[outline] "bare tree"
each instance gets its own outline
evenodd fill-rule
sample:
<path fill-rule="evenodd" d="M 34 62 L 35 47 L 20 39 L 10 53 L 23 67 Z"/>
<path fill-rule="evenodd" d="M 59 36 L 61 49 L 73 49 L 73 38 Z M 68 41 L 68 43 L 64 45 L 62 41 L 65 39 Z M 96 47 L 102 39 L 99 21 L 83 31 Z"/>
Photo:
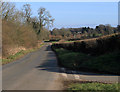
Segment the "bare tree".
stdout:
<path fill-rule="evenodd" d="M 16 23 L 18 23 L 23 24 L 25 20 L 24 16 L 25 16 L 24 12 L 22 11 L 17 10 L 14 15 L 13 19 L 12 20 Z"/>
<path fill-rule="evenodd" d="M 40 28 L 39 23 L 39 22 L 37 17 L 33 17 L 32 19 L 31 17 L 31 21 L 34 31 L 35 29 L 35 31 L 37 34 Z"/>
<path fill-rule="evenodd" d="M 27 23 L 30 23 L 31 15 L 32 15 L 31 10 L 32 12 L 30 5 L 31 4 L 27 4 L 23 5 L 23 10 L 25 14 L 25 16 L 24 16 Z"/>
<path fill-rule="evenodd" d="M 52 17 L 48 11 L 44 8 L 39 8 L 38 10 L 39 20 L 40 26 L 40 30 L 44 29 L 42 28 L 46 26 L 48 27 L 49 30 L 49 26 L 50 28 L 53 24 L 54 19 Z"/>
<path fill-rule="evenodd" d="M 13 3 L 3 2 L 2 3 L 1 7 L 0 5 L 0 9 L 2 12 L 2 19 L 8 20 L 13 18 L 14 17 L 15 9 L 15 5 Z"/>

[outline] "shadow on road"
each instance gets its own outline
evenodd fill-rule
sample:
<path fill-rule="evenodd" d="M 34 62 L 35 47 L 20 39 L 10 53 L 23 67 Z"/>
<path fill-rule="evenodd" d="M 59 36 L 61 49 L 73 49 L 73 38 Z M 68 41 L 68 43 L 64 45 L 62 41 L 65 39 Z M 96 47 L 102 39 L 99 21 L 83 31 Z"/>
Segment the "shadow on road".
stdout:
<path fill-rule="evenodd" d="M 104 74 L 96 73 L 98 74 L 94 73 L 84 72 L 79 71 L 75 71 L 67 69 L 65 70 L 66 69 L 63 70 L 62 68 L 58 67 L 58 65 L 55 53 L 52 51 L 50 46 L 48 46 L 48 48 L 47 46 L 45 50 L 47 54 L 46 60 L 42 61 L 45 62 L 35 68 L 39 68 L 37 69 L 50 72 L 66 73 L 68 74 L 72 74 L 75 73 L 73 74 L 85 75 L 92 76 L 90 75 L 95 76 L 118 76 L 118 75 Z"/>
<path fill-rule="evenodd" d="M 47 46 L 46 50 L 44 51 L 52 51 L 51 48 L 51 46 Z"/>
<path fill-rule="evenodd" d="M 59 68 L 57 62 L 56 56 L 54 52 L 52 51 L 50 46 L 47 46 L 45 50 L 45 51 L 47 55 L 47 56 L 43 62 L 43 63 L 36 67 L 37 68 L 40 70 L 42 70 L 52 72 L 59 72 Z"/>

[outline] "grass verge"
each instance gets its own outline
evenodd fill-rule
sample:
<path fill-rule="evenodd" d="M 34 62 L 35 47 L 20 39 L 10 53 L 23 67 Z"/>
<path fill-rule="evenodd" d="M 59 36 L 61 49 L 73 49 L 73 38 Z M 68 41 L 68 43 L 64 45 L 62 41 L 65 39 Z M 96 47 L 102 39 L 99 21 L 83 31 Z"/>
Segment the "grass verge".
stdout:
<path fill-rule="evenodd" d="M 70 83 L 67 89 L 67 90 L 71 90 L 74 91 L 72 90 L 77 91 L 78 90 L 85 91 L 94 92 L 92 91 L 96 92 L 100 91 L 104 91 L 107 92 L 105 91 L 109 92 L 107 91 L 112 92 L 119 92 L 119 88 L 120 84 L 115 83 L 113 84 L 97 83 L 72 83 L 71 85 Z"/>
<path fill-rule="evenodd" d="M 118 51 L 116 51 L 111 53 L 105 54 L 98 56 L 91 56 L 83 53 L 70 51 L 62 48 L 58 48 L 60 49 L 54 49 L 54 50 L 56 53 L 58 57 L 59 64 L 64 67 L 76 70 L 80 70 L 93 72 L 102 73 L 118 74 L 120 74 L 120 70 L 119 72 L 120 68 L 119 69 L 120 61 L 120 52 Z"/>
<path fill-rule="evenodd" d="M 12 62 L 20 58 L 29 53 L 37 50 L 43 46 L 44 44 L 44 43 L 40 45 L 41 46 L 36 48 L 25 50 L 21 50 L 21 51 L 16 53 L 16 54 L 8 56 L 7 58 L 3 59 L 2 60 L 2 65 Z"/>

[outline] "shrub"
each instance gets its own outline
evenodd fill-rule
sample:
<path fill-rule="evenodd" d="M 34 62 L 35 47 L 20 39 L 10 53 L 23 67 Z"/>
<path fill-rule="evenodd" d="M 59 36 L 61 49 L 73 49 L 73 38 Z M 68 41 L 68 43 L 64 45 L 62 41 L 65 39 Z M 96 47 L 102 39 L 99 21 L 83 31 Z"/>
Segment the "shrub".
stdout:
<path fill-rule="evenodd" d="M 3 20 L 2 23 L 2 53 L 3 57 L 5 57 L 9 55 L 9 48 L 13 48 L 22 46 L 26 48 L 31 48 L 37 46 L 37 37 L 33 29 L 30 25 L 20 25 L 20 24 L 18 25 L 14 23 L 11 21 L 7 21 Z"/>
<path fill-rule="evenodd" d="M 97 38 L 92 39 L 77 41 L 78 42 L 64 43 L 55 43 L 51 46 L 54 48 L 63 48 L 74 51 L 79 52 L 81 52 L 93 55 L 99 55 L 111 52 L 116 50 L 120 50 L 120 32 L 119 34 L 115 34 L 106 36 L 99 38 L 95 39 Z"/>

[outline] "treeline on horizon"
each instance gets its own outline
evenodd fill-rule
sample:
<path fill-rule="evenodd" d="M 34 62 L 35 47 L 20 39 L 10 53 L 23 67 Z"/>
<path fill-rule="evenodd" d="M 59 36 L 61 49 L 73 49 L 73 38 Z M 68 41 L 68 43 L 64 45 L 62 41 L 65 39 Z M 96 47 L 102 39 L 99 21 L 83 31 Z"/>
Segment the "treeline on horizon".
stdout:
<path fill-rule="evenodd" d="M 96 28 L 85 27 L 79 28 L 63 28 L 59 29 L 55 28 L 51 31 L 51 40 L 58 40 L 62 39 L 71 40 L 72 41 L 73 40 L 77 40 L 86 39 L 99 37 L 112 34 L 117 33 L 119 33 L 120 31 L 120 26 L 114 27 L 112 27 L 112 26 L 108 24 L 106 25 L 101 24 L 98 26 L 96 26 Z"/>

